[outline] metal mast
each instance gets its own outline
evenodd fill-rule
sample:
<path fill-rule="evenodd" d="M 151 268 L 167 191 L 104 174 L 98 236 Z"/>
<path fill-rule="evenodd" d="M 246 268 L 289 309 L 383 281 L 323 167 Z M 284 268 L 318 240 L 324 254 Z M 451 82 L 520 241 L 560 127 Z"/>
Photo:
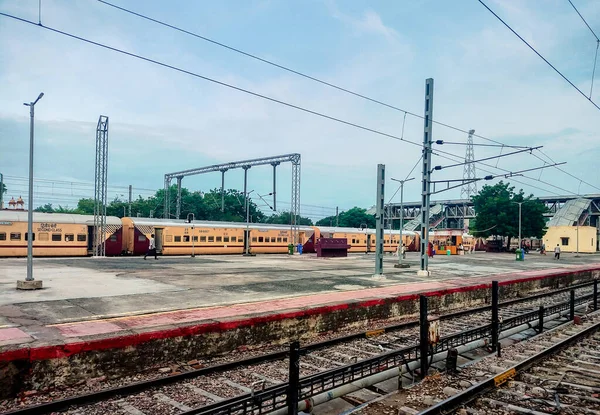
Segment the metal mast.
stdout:
<path fill-rule="evenodd" d="M 473 137 L 475 130 L 471 129 L 468 134 L 464 167 L 463 176 L 463 180 L 464 184 L 461 189 L 461 199 L 469 201 L 471 196 L 477 194 L 477 184 L 475 180 L 476 176 L 476 170 L 475 172 Z M 463 230 L 466 230 L 465 219 L 467 206 L 463 204 Z"/>
<path fill-rule="evenodd" d="M 292 178 L 291 201 L 291 228 L 293 243 L 295 246 L 298 242 L 298 225 L 297 221 L 300 214 L 300 192 L 301 170 L 301 158 L 300 154 L 295 154 L 291 157 L 292 169 Z"/>
<path fill-rule="evenodd" d="M 426 81 L 424 124 L 424 129 L 422 167 L 421 216 L 420 266 L 418 275 L 423 276 L 429 276 L 428 263 L 429 224 L 430 208 L 431 164 L 433 111 L 433 96 L 434 80 L 429 77 Z"/>
<path fill-rule="evenodd" d="M 461 189 L 461 198 L 466 199 L 470 199 L 470 195 L 475 195 L 477 192 L 477 185 L 475 180 L 476 178 L 476 174 L 474 160 L 475 160 L 474 155 L 473 137 L 475 130 L 471 129 L 468 134 L 466 151 L 464 169 L 463 175 L 463 179 L 465 183 Z"/>
<path fill-rule="evenodd" d="M 94 220 L 94 230 L 93 255 L 103 257 L 105 256 L 106 224 L 107 192 L 107 176 L 108 154 L 108 133 L 109 121 L 108 117 L 101 115 L 97 124 L 96 139 L 95 187 Z"/>

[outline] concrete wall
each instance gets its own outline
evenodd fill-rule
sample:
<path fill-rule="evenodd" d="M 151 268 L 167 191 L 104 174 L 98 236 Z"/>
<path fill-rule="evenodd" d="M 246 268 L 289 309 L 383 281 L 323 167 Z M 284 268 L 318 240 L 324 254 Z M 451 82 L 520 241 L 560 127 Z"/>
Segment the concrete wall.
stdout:
<path fill-rule="evenodd" d="M 577 240 L 579 237 L 579 252 L 584 253 L 592 253 L 597 251 L 597 230 L 595 227 L 583 226 L 579 226 L 579 232 L 576 226 L 554 226 L 549 228 L 543 239 L 546 246 L 546 250 L 551 254 L 558 243 L 562 252 L 577 252 Z M 568 243 L 564 246 L 562 238 L 568 238 Z"/>
<path fill-rule="evenodd" d="M 247 349 L 272 344 L 284 344 L 292 340 L 308 343 L 318 334 L 352 328 L 357 331 L 374 329 L 373 321 L 394 317 L 417 317 L 419 300 L 416 292 L 399 297 L 377 298 L 263 315 L 248 316 L 243 319 L 226 319 L 198 325 L 166 330 L 162 332 L 140 333 L 133 337 L 99 338 L 85 342 L 51 346 L 42 346 L 40 350 L 14 350 L 12 357 L 10 351 L 0 355 L 0 398 L 14 397 L 20 392 L 28 390 L 40 390 L 66 387 L 98 377 L 116 378 L 179 361 L 185 361 L 223 354 L 239 348 Z M 500 281 L 500 299 L 506 300 L 542 290 L 563 287 L 591 280 L 600 277 L 600 271 L 594 268 L 586 270 L 556 270 L 537 276 L 521 279 Z M 483 283 L 473 286 L 428 292 L 430 312 L 436 314 L 490 303 L 490 283 Z"/>

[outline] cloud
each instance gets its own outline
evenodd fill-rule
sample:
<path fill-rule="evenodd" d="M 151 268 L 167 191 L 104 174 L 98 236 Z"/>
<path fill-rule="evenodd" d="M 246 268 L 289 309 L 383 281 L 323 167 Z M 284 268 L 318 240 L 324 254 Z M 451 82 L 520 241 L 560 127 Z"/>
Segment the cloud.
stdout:
<path fill-rule="evenodd" d="M 393 28 L 384 24 L 379 14 L 372 10 L 368 10 L 364 11 L 361 17 L 357 18 L 342 12 L 337 6 L 335 2 L 332 0 L 326 2 L 328 8 L 335 19 L 339 20 L 352 27 L 356 33 L 365 34 L 376 34 L 384 37 L 389 41 L 398 41 L 400 37 L 399 33 Z"/>

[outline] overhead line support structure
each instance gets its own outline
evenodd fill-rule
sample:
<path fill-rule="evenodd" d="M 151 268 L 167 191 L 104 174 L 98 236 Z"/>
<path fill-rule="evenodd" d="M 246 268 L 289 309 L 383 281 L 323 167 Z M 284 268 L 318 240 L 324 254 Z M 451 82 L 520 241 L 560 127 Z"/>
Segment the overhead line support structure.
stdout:
<path fill-rule="evenodd" d="M 298 216 L 300 213 L 300 186 L 301 164 L 301 155 L 298 153 L 292 153 L 283 155 L 238 161 L 208 166 L 191 169 L 170 173 L 164 174 L 164 211 L 163 216 L 167 219 L 171 217 L 171 210 L 170 191 L 171 183 L 174 178 L 177 180 L 177 193 L 175 218 L 179 219 L 181 212 L 181 182 L 184 177 L 189 176 L 214 172 L 221 172 L 222 176 L 221 185 L 221 209 L 224 210 L 225 172 L 235 169 L 244 169 L 246 174 L 248 169 L 254 166 L 265 165 L 273 165 L 273 186 L 274 208 L 275 210 L 276 186 L 276 168 L 280 163 L 289 162 L 292 164 L 291 205 L 290 225 L 292 234 L 292 240 L 295 245 L 298 241 Z"/>
<path fill-rule="evenodd" d="M 107 183 L 108 161 L 108 138 L 109 118 L 100 114 L 97 126 L 96 135 L 96 153 L 95 176 L 94 218 L 94 231 L 93 256 L 105 257 L 105 253 L 107 205 Z"/>

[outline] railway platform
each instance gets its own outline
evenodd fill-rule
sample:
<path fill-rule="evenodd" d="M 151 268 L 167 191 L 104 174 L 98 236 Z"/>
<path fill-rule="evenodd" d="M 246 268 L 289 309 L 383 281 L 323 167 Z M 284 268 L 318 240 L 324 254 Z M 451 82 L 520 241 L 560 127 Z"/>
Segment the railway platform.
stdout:
<path fill-rule="evenodd" d="M 282 343 L 296 337 L 308 342 L 313 335 L 352 326 L 367 328 L 373 320 L 414 315 L 417 309 L 418 294 L 431 296 L 433 307 L 441 311 L 482 304 L 488 301 L 491 281 L 498 280 L 505 299 L 530 292 L 587 281 L 600 275 L 600 256 L 586 255 L 579 257 L 567 254 L 558 261 L 532 252 L 524 262 L 516 262 L 513 255 L 480 253 L 463 256 L 436 257 L 430 262 L 431 277 L 417 277 L 418 254 L 409 253 L 407 259 L 411 269 L 394 268 L 397 257 L 385 257 L 384 278 L 373 278 L 374 255 L 360 255 L 324 260 L 311 256 L 289 256 L 267 255 L 250 258 L 234 256 L 178 257 L 161 258 L 157 261 L 140 258 L 70 258 L 38 259 L 34 261 L 35 277 L 44 279 L 45 289 L 33 292 L 16 291 L 14 284 L 25 272 L 25 259 L 0 260 L 0 354 L 1 384 L 14 389 L 14 381 L 26 372 L 35 376 L 27 380 L 26 388 L 42 388 L 78 382 L 85 376 L 130 374 L 141 364 L 162 364 L 170 359 L 183 360 L 266 343 Z"/>

